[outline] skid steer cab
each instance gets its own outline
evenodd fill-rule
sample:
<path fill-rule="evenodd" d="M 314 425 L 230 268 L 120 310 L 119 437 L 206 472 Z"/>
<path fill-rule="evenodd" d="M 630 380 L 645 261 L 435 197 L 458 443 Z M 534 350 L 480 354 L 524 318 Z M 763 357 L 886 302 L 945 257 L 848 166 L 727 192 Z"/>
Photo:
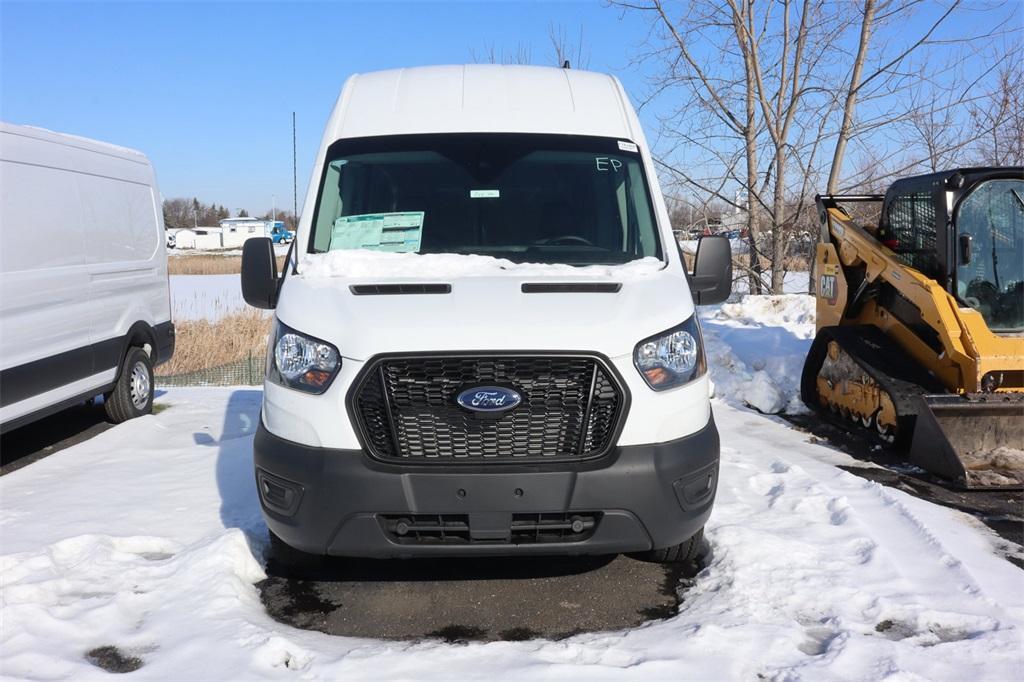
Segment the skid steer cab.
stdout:
<path fill-rule="evenodd" d="M 836 421 L 897 448 L 908 449 L 912 463 L 966 488 L 1024 488 L 1024 168 L 964 168 L 898 180 L 882 195 L 820 195 L 816 198 L 821 227 L 815 262 L 817 333 L 805 363 L 801 385 L 803 401 Z"/>

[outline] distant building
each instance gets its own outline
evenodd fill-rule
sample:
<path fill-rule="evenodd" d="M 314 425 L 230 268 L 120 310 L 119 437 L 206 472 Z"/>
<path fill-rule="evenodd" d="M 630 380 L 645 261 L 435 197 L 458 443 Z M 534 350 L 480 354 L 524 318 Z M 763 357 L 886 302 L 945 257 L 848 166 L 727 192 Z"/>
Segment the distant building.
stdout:
<path fill-rule="evenodd" d="M 223 239 L 222 228 L 210 226 L 199 226 L 199 227 L 179 229 L 173 232 L 175 248 L 184 249 L 213 250 L 225 248 Z M 240 241 L 237 246 L 241 245 Z"/>
<path fill-rule="evenodd" d="M 294 233 L 286 229 L 285 223 L 281 221 L 237 217 L 219 220 L 219 223 L 224 232 L 224 242 L 233 244 L 240 239 L 239 244 L 249 238 L 256 237 L 264 237 L 271 238 L 274 243 L 288 243 L 292 241 Z"/>
<path fill-rule="evenodd" d="M 240 248 L 247 239 L 254 237 L 272 237 L 278 225 L 283 230 L 283 224 L 279 221 L 261 220 L 250 218 L 227 218 L 219 221 L 219 226 L 200 226 L 168 231 L 173 237 L 174 247 L 180 249 L 214 250 Z"/>
<path fill-rule="evenodd" d="M 256 219 L 249 217 L 234 217 L 219 220 L 219 225 L 225 232 L 233 235 L 238 234 L 246 234 L 246 238 L 256 236 L 269 236 L 273 226 L 273 221 L 267 220 Z"/>

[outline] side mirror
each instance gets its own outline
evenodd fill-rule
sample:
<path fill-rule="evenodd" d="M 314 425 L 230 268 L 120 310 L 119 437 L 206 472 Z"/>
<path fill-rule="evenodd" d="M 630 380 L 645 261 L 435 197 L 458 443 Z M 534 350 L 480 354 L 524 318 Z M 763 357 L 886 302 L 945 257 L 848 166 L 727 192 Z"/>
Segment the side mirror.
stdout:
<path fill-rule="evenodd" d="M 971 262 L 972 240 L 972 236 L 969 234 L 959 234 L 959 265 L 965 265 Z"/>
<path fill-rule="evenodd" d="M 725 302 L 731 293 L 732 279 L 732 257 L 730 240 L 723 236 L 704 236 L 699 239 L 695 257 L 693 272 L 689 279 L 694 302 L 698 305 L 710 305 Z"/>
<path fill-rule="evenodd" d="M 266 236 L 247 239 L 243 244 L 241 275 L 241 285 L 243 297 L 248 304 L 257 308 L 272 309 L 276 306 L 277 299 L 278 277 L 277 267 L 272 240 Z"/>

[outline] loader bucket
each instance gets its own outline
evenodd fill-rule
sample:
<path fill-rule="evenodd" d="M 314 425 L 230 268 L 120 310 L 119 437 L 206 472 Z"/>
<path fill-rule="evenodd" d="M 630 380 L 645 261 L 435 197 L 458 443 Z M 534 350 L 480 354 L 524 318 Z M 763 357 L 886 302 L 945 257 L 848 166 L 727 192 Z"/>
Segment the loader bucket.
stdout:
<path fill-rule="evenodd" d="M 948 479 L 967 489 L 1024 489 L 1024 394 L 996 393 L 960 395 L 922 395 L 910 452 L 910 461 L 926 470 Z"/>

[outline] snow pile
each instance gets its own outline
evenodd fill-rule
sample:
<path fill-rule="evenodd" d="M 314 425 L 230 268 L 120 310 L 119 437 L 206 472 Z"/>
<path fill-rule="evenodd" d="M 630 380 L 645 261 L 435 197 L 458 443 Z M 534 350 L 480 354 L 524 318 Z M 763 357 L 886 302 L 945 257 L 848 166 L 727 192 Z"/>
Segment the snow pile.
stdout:
<path fill-rule="evenodd" d="M 799 397 L 799 381 L 804 360 L 815 331 L 815 298 L 796 294 L 777 296 L 742 296 L 741 301 L 701 310 L 701 320 L 710 371 L 717 395 L 733 402 L 746 405 L 766 414 L 799 413 L 806 409 Z"/>
<path fill-rule="evenodd" d="M 992 536 L 969 517 L 847 474 L 825 461 L 851 461 L 774 421 L 717 401 L 714 408 L 722 439 L 722 465 L 718 499 L 707 530 L 712 552 L 706 567 L 687 588 L 678 616 L 630 630 L 585 634 L 555 642 L 541 640 L 448 645 L 440 641 L 390 642 L 337 637 L 285 627 L 265 615 L 255 587 L 267 541 L 252 480 L 252 435 L 259 418 L 259 391 L 232 389 L 171 389 L 160 400 L 171 407 L 160 414 L 124 423 L 87 441 L 0 478 L 2 545 L 0 584 L 3 612 L 0 649 L 4 678 L 84 679 L 108 676 L 85 660 L 85 651 L 111 645 L 143 660 L 140 674 L 150 679 L 266 679 L 298 674 L 304 679 L 764 679 L 1020 679 L 1024 612 L 1020 570 L 992 553 Z"/>
<path fill-rule="evenodd" d="M 815 320 L 815 299 L 811 296 L 790 294 L 778 296 L 744 296 L 739 303 L 727 303 L 720 306 L 720 319 L 730 319 L 748 326 L 778 327 L 802 334 L 813 336 Z"/>
<path fill-rule="evenodd" d="M 506 275 L 584 277 L 599 279 L 614 278 L 619 281 L 642 277 L 656 273 L 665 266 L 660 260 L 648 257 L 620 265 L 578 267 L 562 264 L 515 263 L 509 260 L 480 255 L 395 253 L 381 252 L 364 249 L 330 251 L 326 253 L 304 255 L 299 266 L 299 273 L 308 278 L 344 277 L 404 278 L 415 277 L 452 278 L 466 276 L 495 276 Z"/>

